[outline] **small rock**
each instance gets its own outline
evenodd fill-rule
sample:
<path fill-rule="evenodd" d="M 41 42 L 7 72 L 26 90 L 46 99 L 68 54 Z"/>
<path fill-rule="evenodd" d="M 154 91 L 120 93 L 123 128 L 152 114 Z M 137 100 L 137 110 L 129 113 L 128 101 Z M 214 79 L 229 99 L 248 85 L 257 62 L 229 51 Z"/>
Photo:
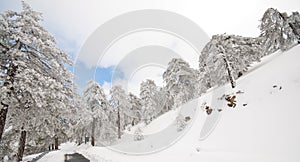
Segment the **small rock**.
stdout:
<path fill-rule="evenodd" d="M 206 109 L 206 113 L 209 115 L 212 113 L 212 109 Z"/>
<path fill-rule="evenodd" d="M 243 94 L 244 92 L 240 90 L 239 90 L 235 93 L 238 94 Z"/>
<path fill-rule="evenodd" d="M 185 122 L 189 121 L 191 118 L 190 116 L 186 116 L 185 118 Z"/>

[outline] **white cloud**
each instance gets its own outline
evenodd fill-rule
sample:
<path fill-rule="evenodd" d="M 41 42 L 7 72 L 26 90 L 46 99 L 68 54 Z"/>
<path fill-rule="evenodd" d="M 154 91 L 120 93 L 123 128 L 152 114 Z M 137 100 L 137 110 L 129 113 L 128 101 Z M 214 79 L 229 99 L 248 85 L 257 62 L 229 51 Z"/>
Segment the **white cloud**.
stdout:
<path fill-rule="evenodd" d="M 172 50 L 176 53 L 181 57 L 189 61 L 191 65 L 195 68 L 199 65 L 197 60 L 200 54 L 180 38 L 174 36 L 169 34 L 156 31 L 144 31 L 142 32 L 138 32 L 127 36 L 121 39 L 111 46 L 109 50 L 105 54 L 103 58 L 98 62 L 98 66 L 103 67 L 107 67 L 111 66 L 116 65 L 126 57 L 129 57 L 130 53 L 139 48 L 149 46 L 159 46 L 167 48 Z"/>
<path fill-rule="evenodd" d="M 247 36 L 257 36 L 259 33 L 258 24 L 259 26 L 259 20 L 266 9 L 270 7 L 276 8 L 283 12 L 300 11 L 300 0 L 291 0 L 287 1 L 281 0 L 254 0 L 250 1 L 230 0 L 225 1 L 221 0 L 198 1 L 198 0 L 183 1 L 179 0 L 133 0 L 129 1 L 115 0 L 91 0 L 87 1 L 81 0 L 27 0 L 33 9 L 43 13 L 44 17 L 43 25 L 57 38 L 60 47 L 69 52 L 74 53 L 78 53 L 78 51 L 90 34 L 102 24 L 114 17 L 130 11 L 145 9 L 159 9 L 176 12 L 190 19 L 200 26 L 210 36 L 214 34 L 220 34 L 225 32 L 229 34 L 237 34 Z M 124 56 L 143 46 L 150 45 L 159 45 L 167 48 L 171 48 L 173 52 L 181 56 L 187 57 L 186 60 L 189 61 L 193 68 L 197 68 L 197 58 L 190 57 L 195 55 L 191 49 L 184 43 L 173 37 L 164 35 L 161 33 L 145 33 L 141 34 L 138 33 L 128 36 L 122 39 L 113 46 L 107 53 L 108 57 L 103 59 L 100 65 L 105 67 L 110 65 L 114 65 L 124 58 Z M 20 9 L 20 0 L 2 0 L 0 3 L 0 11 Z M 138 82 L 145 79 L 150 76 L 153 80 L 158 75 L 155 71 L 150 75 L 148 68 L 148 72 L 144 71 L 141 74 L 137 73 L 133 80 L 130 80 L 130 87 L 137 86 Z M 132 74 L 132 69 L 131 64 L 122 64 L 122 69 L 125 73 L 126 79 Z M 94 57 L 88 58 L 83 57 L 89 62 L 95 61 Z M 107 88 L 109 83 L 105 82 L 103 86 Z M 132 57 L 133 63 L 135 61 Z"/>
<path fill-rule="evenodd" d="M 100 25 L 112 18 L 123 13 L 135 10 L 144 9 L 161 9 L 176 12 L 185 16 L 191 19 L 202 27 L 210 35 L 218 33 L 233 33 L 251 36 L 256 36 L 259 32 L 257 28 L 260 19 L 264 11 L 269 7 L 274 7 L 280 10 L 289 12 L 297 10 L 300 10 L 300 0 L 254 0 L 250 1 L 230 0 L 225 1 L 221 0 L 200 1 L 196 0 L 185 1 L 175 0 L 150 0 L 133 0 L 129 1 L 115 0 L 105 0 L 101 1 L 97 0 L 88 0 L 90 1 L 80 0 L 26 0 L 34 9 L 44 13 L 45 24 L 47 28 L 56 33 L 60 33 L 65 36 L 66 41 L 70 41 L 75 40 L 77 45 L 81 46 L 85 39 Z M 1 10 L 14 9 L 20 9 L 20 0 L 1 0 Z"/>
<path fill-rule="evenodd" d="M 113 83 L 109 83 L 105 82 L 104 83 L 103 87 L 105 87 L 105 89 L 110 89 L 112 85 L 121 85 L 128 94 L 129 92 L 134 94 L 137 96 L 139 96 L 140 90 L 140 86 L 141 82 L 146 80 L 147 79 L 155 80 L 153 81 L 157 84 L 156 85 L 161 87 L 163 84 L 162 73 L 163 75 L 164 70 L 165 69 L 154 66 L 148 66 L 150 67 L 145 67 L 140 69 L 134 73 L 132 77 L 128 79 L 122 79 L 114 80 Z"/>

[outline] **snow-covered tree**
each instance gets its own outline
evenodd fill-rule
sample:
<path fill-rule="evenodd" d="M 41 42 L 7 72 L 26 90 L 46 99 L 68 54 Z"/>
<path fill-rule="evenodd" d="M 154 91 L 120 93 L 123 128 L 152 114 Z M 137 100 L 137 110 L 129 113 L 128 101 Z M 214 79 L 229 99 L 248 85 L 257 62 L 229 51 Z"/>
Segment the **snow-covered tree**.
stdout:
<path fill-rule="evenodd" d="M 300 44 L 300 15 L 298 11 L 296 12 L 292 12 L 292 15 L 289 17 L 288 22 L 293 31 L 293 33 L 295 33 L 298 39 L 298 44 Z"/>
<path fill-rule="evenodd" d="M 250 64 L 254 62 L 259 61 L 262 56 L 262 42 L 261 38 L 254 38 L 231 35 L 221 34 L 223 35 L 214 35 L 211 40 L 203 49 L 199 58 L 199 74 L 201 78 L 200 80 L 201 84 L 207 88 L 213 87 L 213 86 L 225 84 L 225 83 L 230 81 L 234 88 L 234 80 L 241 76 L 245 72 L 247 71 Z"/>
<path fill-rule="evenodd" d="M 118 128 L 118 132 L 117 134 L 119 139 L 121 138 L 122 132 L 125 127 L 124 116 L 124 110 L 126 110 L 130 109 L 130 104 L 128 100 L 127 101 L 127 96 L 125 92 L 122 88 L 121 86 L 117 85 L 115 86 L 113 86 L 110 90 L 110 95 L 111 97 L 109 101 L 109 104 L 112 109 L 114 114 L 111 115 L 112 120 L 116 122 L 117 130 Z M 115 120 L 114 117 L 114 116 L 116 116 Z"/>
<path fill-rule="evenodd" d="M 139 127 L 135 130 L 134 135 L 134 141 L 140 141 L 144 139 L 143 133 L 140 127 Z"/>
<path fill-rule="evenodd" d="M 161 111 L 160 113 L 162 114 L 167 112 L 172 109 L 174 105 L 174 101 L 173 97 L 169 91 L 168 91 L 166 87 L 161 87 L 163 88 L 160 88 L 157 97 L 158 95 L 158 102 L 157 102 L 159 107 L 161 107 Z"/>
<path fill-rule="evenodd" d="M 94 146 L 95 144 L 95 131 L 99 132 L 101 130 L 96 130 L 96 125 L 97 125 L 101 126 L 102 122 L 102 120 L 106 118 L 107 116 L 107 114 L 106 114 L 108 102 L 104 93 L 104 91 L 100 86 L 99 84 L 94 81 L 89 81 L 86 89 L 84 92 L 84 99 L 87 105 L 89 110 L 90 110 L 92 115 L 92 119 L 91 128 L 92 128 L 91 133 L 91 145 Z"/>
<path fill-rule="evenodd" d="M 129 114 L 131 117 L 131 123 L 129 123 L 133 126 L 137 124 L 137 123 L 141 121 L 142 115 L 142 111 L 141 111 L 142 106 L 141 99 L 139 98 L 135 95 L 131 93 L 129 93 L 128 99 L 130 106 L 130 114 Z M 128 112 L 126 113 L 125 111 L 126 115 Z"/>
<path fill-rule="evenodd" d="M 75 93 L 74 91 L 73 103 L 74 111 L 71 117 L 71 121 L 70 121 L 72 129 L 71 136 L 72 134 L 71 139 L 77 141 L 75 142 L 79 145 L 83 143 L 84 140 L 85 142 L 85 138 L 87 135 L 87 130 L 89 126 L 90 123 L 92 123 L 92 113 L 93 112 L 89 111 L 87 104 L 81 96 L 77 93 L 77 89 L 75 86 L 74 89 Z"/>
<path fill-rule="evenodd" d="M 167 90 L 171 93 L 172 97 L 174 98 L 175 106 L 179 106 L 184 103 L 195 97 L 195 94 L 197 94 L 196 83 L 197 85 L 197 77 L 196 79 L 197 74 L 196 70 L 192 69 L 187 62 L 180 58 L 174 58 L 168 63 L 168 67 L 164 73 L 163 76 L 164 81 L 166 85 Z"/>
<path fill-rule="evenodd" d="M 153 120 L 161 110 L 162 108 L 157 104 L 159 104 L 158 95 L 158 88 L 153 80 L 151 80 L 147 79 L 147 80 L 142 82 L 140 85 L 140 97 L 142 105 L 142 117 L 145 123 L 147 124 Z M 160 96 L 161 98 L 163 97 L 161 96 Z"/>
<path fill-rule="evenodd" d="M 207 76 L 208 74 L 203 68 L 202 71 L 200 69 L 196 71 L 196 79 L 197 85 L 196 83 L 197 94 L 196 92 L 195 97 L 199 97 L 200 96 L 207 91 L 207 89 L 211 88 L 210 82 L 210 78 L 211 77 Z M 210 77 L 208 78 L 206 77 Z"/>
<path fill-rule="evenodd" d="M 175 125 L 176 123 L 177 130 L 178 132 L 184 130 L 187 124 L 184 119 L 183 115 L 181 114 L 179 114 L 176 118 L 175 122 L 176 121 Z"/>
<path fill-rule="evenodd" d="M 110 101 L 109 101 L 107 113 L 107 117 L 104 121 L 102 127 L 102 131 L 100 141 L 102 145 L 110 145 L 114 143 L 118 137 L 117 117 L 117 111 L 110 105 Z"/>
<path fill-rule="evenodd" d="M 70 115 L 71 93 L 70 89 L 64 89 L 64 86 L 60 83 L 51 78 L 39 73 L 32 69 L 27 69 L 20 65 L 15 75 L 14 86 L 13 84 L 14 89 L 13 93 L 14 105 L 11 105 L 9 111 L 7 121 L 7 127 L 11 126 L 18 131 L 21 129 L 20 136 L 22 142 L 20 145 L 18 156 L 22 154 L 25 144 L 25 139 L 28 139 L 26 146 L 32 150 L 26 152 L 31 153 L 48 145 L 49 144 L 44 141 L 55 140 L 56 148 L 58 147 L 58 138 L 59 134 L 64 133 L 66 124 L 63 120 L 68 118 L 68 113 Z M 33 141 L 39 141 L 38 143 Z"/>
<path fill-rule="evenodd" d="M 20 12 L 8 11 L 2 14 L 0 20 L 0 43 L 1 49 L 0 63 L 1 85 L 0 90 L 2 94 L 0 100 L 1 104 L 0 117 L 0 141 L 2 136 L 6 121 L 7 113 L 9 110 L 13 114 L 20 112 L 16 117 L 10 116 L 11 121 L 19 121 L 12 124 L 14 128 L 20 130 L 20 145 L 17 159 L 21 160 L 23 155 L 26 139 L 26 133 L 30 127 L 33 114 L 28 112 L 36 112 L 35 109 L 45 113 L 54 112 L 55 107 L 46 102 L 50 97 L 54 106 L 60 105 L 59 111 L 68 104 L 70 100 L 71 88 L 71 74 L 65 67 L 66 64 L 72 64 L 65 53 L 56 47 L 56 43 L 53 36 L 42 27 L 39 23 L 42 19 L 41 14 L 32 10 L 26 3 L 22 2 L 23 10 Z M 36 115 L 36 121 L 44 117 Z"/>
<path fill-rule="evenodd" d="M 261 24 L 260 26 L 261 32 L 261 36 L 263 39 L 263 44 L 265 48 L 264 53 L 266 55 L 267 55 L 274 52 L 279 49 L 283 50 L 284 51 L 291 48 L 292 47 L 299 43 L 299 40 L 300 36 L 297 27 L 299 27 L 299 20 L 297 23 L 297 19 L 293 19 L 298 17 L 300 15 L 296 13 L 295 13 L 290 17 L 285 13 L 281 13 L 277 10 L 273 8 L 269 8 L 264 14 L 261 20 Z"/>

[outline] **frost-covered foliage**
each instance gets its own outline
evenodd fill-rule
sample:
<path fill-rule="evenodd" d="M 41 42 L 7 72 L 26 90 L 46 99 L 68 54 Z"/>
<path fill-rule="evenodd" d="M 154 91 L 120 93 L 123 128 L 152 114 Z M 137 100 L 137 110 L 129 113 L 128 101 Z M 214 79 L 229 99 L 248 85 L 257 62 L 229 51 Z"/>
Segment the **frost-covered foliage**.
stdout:
<path fill-rule="evenodd" d="M 172 109 L 174 105 L 174 101 L 173 97 L 169 91 L 168 91 L 166 87 L 162 87 L 162 89 L 161 87 L 158 93 L 159 105 L 157 106 L 161 107 L 161 109 L 160 114 L 157 115 L 160 115 L 164 113 L 167 112 Z"/>
<path fill-rule="evenodd" d="M 208 86 L 205 88 L 209 88 L 217 85 L 221 85 L 231 80 L 230 79 L 228 73 L 228 69 L 234 80 L 236 79 L 244 73 L 248 68 L 250 64 L 256 61 L 259 61 L 262 56 L 262 52 L 261 39 L 257 38 L 243 37 L 239 36 L 222 34 L 223 35 L 214 35 L 209 43 L 204 47 L 199 58 L 199 70 L 201 81 L 201 85 Z M 227 67 L 226 61 L 227 61 L 229 70 Z"/>
<path fill-rule="evenodd" d="M 1 114 L 0 134 L 1 138 L 4 122 L 6 128 L 10 127 L 17 132 L 21 130 L 27 131 L 27 145 L 33 146 L 44 147 L 48 141 L 59 133 L 63 132 L 65 123 L 64 120 L 70 110 L 72 94 L 72 75 L 65 67 L 66 64 L 73 65 L 66 53 L 56 47 L 56 43 L 53 36 L 39 24 L 42 19 L 41 14 L 32 10 L 26 3 L 22 2 L 23 10 L 20 12 L 8 11 L 2 14 L 0 18 L 0 64 L 0 68 Z M 14 137 L 10 139 L 7 135 L 6 140 L 15 140 Z M 10 155 L 17 154 L 14 150 Z M 2 112 L 8 109 L 8 114 Z M 7 115 L 7 120 L 2 118 Z M 17 158 L 22 158 L 19 153 Z"/>
<path fill-rule="evenodd" d="M 109 101 L 110 108 L 112 109 L 112 115 L 111 113 L 112 121 L 116 122 L 116 126 L 118 130 L 118 138 L 121 138 L 122 132 L 125 128 L 126 124 L 124 118 L 124 111 L 130 109 L 130 104 L 128 100 L 127 101 L 127 96 L 125 92 L 122 88 L 121 86 L 117 85 L 118 86 L 113 86 L 110 90 L 110 95 L 111 97 Z"/>
<path fill-rule="evenodd" d="M 88 107 L 88 108 L 92 113 L 93 118 L 103 118 L 104 115 L 105 117 L 105 112 L 107 109 L 108 102 L 104 93 L 104 91 L 103 89 L 97 82 L 93 81 L 89 81 L 86 89 L 84 92 L 83 97 Z"/>
<path fill-rule="evenodd" d="M 178 132 L 184 130 L 187 124 L 185 121 L 185 120 L 182 114 L 179 114 L 176 118 L 176 124 L 177 130 Z"/>
<path fill-rule="evenodd" d="M 135 130 L 134 135 L 134 141 L 140 141 L 144 139 L 143 133 L 140 127 L 139 127 Z"/>
<path fill-rule="evenodd" d="M 170 93 L 174 99 L 175 105 L 176 106 L 178 106 L 182 104 L 195 97 L 196 94 L 198 93 L 196 87 L 197 80 L 196 78 L 197 74 L 196 70 L 192 69 L 187 62 L 180 58 L 174 58 L 168 63 L 168 67 L 164 73 L 163 76 L 164 81 L 166 84 L 166 88 Z"/>
<path fill-rule="evenodd" d="M 7 158 L 11 159 L 14 155 L 18 148 L 18 144 L 19 136 L 20 132 L 14 129 L 13 130 L 11 126 L 4 134 L 2 140 L 1 144 L 0 145 L 0 156 L 2 160 L 6 155 L 6 159 Z"/>
<path fill-rule="evenodd" d="M 142 106 L 141 99 L 134 95 L 135 94 L 129 93 L 128 100 L 129 100 L 130 108 L 129 113 L 128 111 L 124 113 L 131 115 L 130 116 L 131 118 L 131 122 L 128 124 L 131 124 L 133 126 L 140 122 L 142 118 L 142 108 L 141 110 Z"/>
<path fill-rule="evenodd" d="M 142 82 L 140 86 L 140 97 L 142 105 L 142 114 L 144 122 L 147 124 L 153 120 L 161 110 L 162 107 L 160 107 L 161 96 L 158 95 L 158 88 L 153 80 L 151 80 L 147 79 L 147 80 Z"/>
<path fill-rule="evenodd" d="M 299 43 L 300 37 L 299 32 L 300 28 L 300 19 L 299 14 L 298 12 L 294 12 L 291 16 L 288 16 L 287 13 L 281 13 L 277 10 L 273 8 L 269 8 L 264 14 L 261 20 L 261 24 L 260 26 L 261 32 L 261 36 L 263 39 L 264 50 L 264 54 L 267 55 L 274 52 L 279 49 L 283 51 L 287 50 Z"/>
<path fill-rule="evenodd" d="M 292 12 L 292 15 L 289 16 L 288 21 L 289 24 L 293 31 L 293 33 L 297 35 L 298 40 L 298 44 L 300 44 L 300 15 L 298 11 L 296 12 Z"/>
<path fill-rule="evenodd" d="M 92 121 L 92 113 L 93 112 L 89 111 L 87 103 L 84 100 L 78 93 L 75 93 L 74 96 L 73 100 L 74 112 L 70 115 L 72 115 L 72 119 L 71 123 L 72 127 L 72 132 L 70 132 L 71 136 L 71 140 L 76 142 L 76 143 L 80 145 L 81 144 L 85 141 L 85 137 L 89 134 L 88 133 L 89 126 Z M 77 92 L 77 88 L 74 88 L 74 91 Z"/>
<path fill-rule="evenodd" d="M 221 85 L 238 78 L 245 72 L 247 71 L 250 64 L 254 62 L 260 61 L 260 58 L 276 51 L 279 49 L 283 50 L 287 50 L 299 43 L 300 19 L 299 12 L 294 12 L 290 17 L 285 13 L 279 13 L 276 9 L 270 8 L 265 13 L 262 18 L 260 27 L 261 31 L 261 35 L 257 38 L 243 37 L 240 36 L 223 34 L 219 35 L 214 35 L 210 41 L 206 45 L 202 51 L 199 60 L 199 72 L 198 80 L 200 86 L 198 89 L 200 92 L 211 87 Z"/>
<path fill-rule="evenodd" d="M 91 114 L 92 122 L 90 123 L 91 131 L 91 139 L 92 145 L 95 145 L 95 138 L 101 136 L 103 122 L 105 122 L 108 120 L 107 117 L 107 110 L 108 102 L 104 93 L 104 91 L 100 86 L 99 84 L 94 81 L 89 81 L 86 89 L 84 92 L 83 97 L 87 105 L 88 110 L 92 113 Z"/>

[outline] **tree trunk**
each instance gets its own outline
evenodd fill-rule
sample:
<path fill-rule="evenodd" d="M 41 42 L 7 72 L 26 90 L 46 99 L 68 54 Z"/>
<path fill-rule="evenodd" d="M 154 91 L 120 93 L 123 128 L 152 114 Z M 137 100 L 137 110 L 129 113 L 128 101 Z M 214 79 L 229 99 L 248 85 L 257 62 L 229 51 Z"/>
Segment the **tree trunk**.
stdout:
<path fill-rule="evenodd" d="M 121 127 L 120 114 L 119 107 L 118 110 L 118 115 L 117 113 L 118 117 L 117 121 L 118 127 L 118 138 L 121 139 Z"/>
<path fill-rule="evenodd" d="M 288 23 L 294 34 L 295 34 L 298 39 L 298 44 L 300 44 L 300 33 L 298 33 L 296 27 L 291 23 L 289 23 L 287 21 L 285 17 L 279 12 L 278 12 L 280 17 L 286 22 L 284 23 Z"/>
<path fill-rule="evenodd" d="M 135 118 L 134 118 L 131 123 L 132 126 L 136 125 L 135 124 Z"/>
<path fill-rule="evenodd" d="M 25 148 L 26 136 L 26 131 L 22 129 L 20 138 L 19 142 L 19 146 L 17 156 L 17 161 L 19 161 L 17 162 L 22 161 L 23 156 Z"/>
<path fill-rule="evenodd" d="M 235 86 L 235 81 L 232 75 L 229 63 L 228 62 L 224 53 L 222 53 L 222 57 L 224 61 L 226 69 L 228 73 L 228 76 L 230 80 L 231 86 L 233 88 L 235 88 L 236 84 Z"/>
<path fill-rule="evenodd" d="M 95 118 L 93 118 L 92 124 L 92 128 L 91 141 L 91 145 L 94 146 L 95 144 L 94 133 L 95 135 Z"/>
<path fill-rule="evenodd" d="M 55 136 L 54 142 L 55 144 L 55 150 L 58 150 L 59 141 L 58 140 L 58 136 Z"/>
<path fill-rule="evenodd" d="M 5 123 L 8 110 L 8 105 L 2 103 L 2 102 L 0 103 L 4 106 L 3 107 L 0 111 L 0 143 L 1 145 L 2 135 L 4 131 Z"/>
<path fill-rule="evenodd" d="M 297 30 L 292 23 L 288 23 L 291 28 L 293 32 L 296 36 L 298 39 L 298 44 L 300 44 L 300 33 L 297 32 Z"/>
<path fill-rule="evenodd" d="M 82 128 L 81 133 L 81 135 L 79 135 L 79 144 L 80 146 L 83 142 L 83 140 L 85 140 L 84 132 L 84 128 Z"/>
<path fill-rule="evenodd" d="M 9 105 L 1 101 L 2 109 L 0 111 L 0 145 L 1 143 L 2 137 L 4 130 L 7 114 L 9 106 Z M 10 78 L 6 80 L 3 84 L 3 86 L 5 86 L 9 87 L 9 85 L 13 85 L 14 81 L 14 76 L 15 78 L 16 72 L 18 67 L 13 65 L 10 65 L 10 68 L 9 66 L 7 74 L 9 77 Z M 7 92 L 7 97 L 10 98 L 14 89 L 13 87 L 10 87 L 10 91 Z"/>

